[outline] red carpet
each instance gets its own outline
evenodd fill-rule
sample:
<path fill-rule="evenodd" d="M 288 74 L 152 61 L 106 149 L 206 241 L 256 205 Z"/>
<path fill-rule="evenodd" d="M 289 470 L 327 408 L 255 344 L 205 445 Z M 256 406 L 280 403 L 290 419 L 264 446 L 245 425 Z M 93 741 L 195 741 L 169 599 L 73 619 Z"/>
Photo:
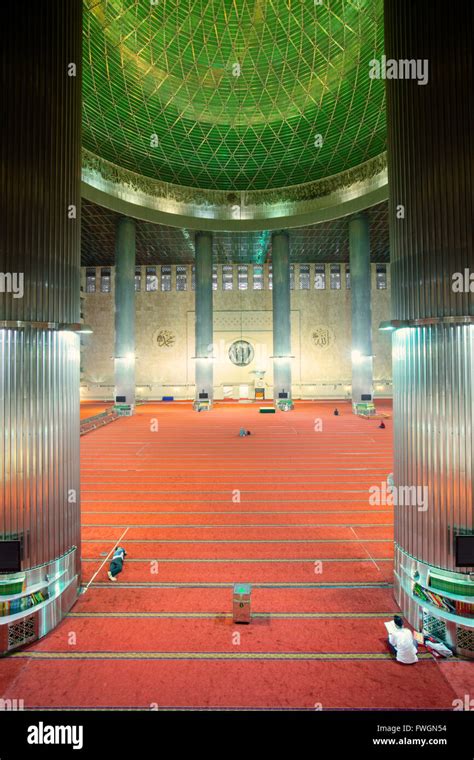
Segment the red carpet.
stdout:
<path fill-rule="evenodd" d="M 435 662 L 425 652 L 417 666 L 405 667 L 392 661 L 385 646 L 383 621 L 397 610 L 390 591 L 393 578 L 393 516 L 390 508 L 369 505 L 368 487 L 384 482 L 392 469 L 392 433 L 390 416 L 383 431 L 373 422 L 353 417 L 346 402 L 338 402 L 342 417 L 332 416 L 333 403 L 299 403 L 291 414 L 260 415 L 254 405 L 221 404 L 210 413 L 195 414 L 188 404 L 140 405 L 135 417 L 122 419 L 82 439 L 83 584 L 87 588 L 66 620 L 44 640 L 4 661 L 0 678 L 0 692 L 4 698 L 22 697 L 27 708 L 148 708 L 153 702 L 164 708 L 242 708 L 322 709 L 399 708 L 452 710 L 452 701 L 474 691 L 471 662 Z M 234 625 L 231 618 L 232 584 L 238 581 L 251 582 L 253 619 L 250 626 Z M 109 583 L 103 560 L 120 537 L 129 554 L 118 584 Z M 242 440 L 237 434 L 242 425 L 253 433 Z M 315 420 L 321 418 L 324 430 L 315 432 Z M 390 414 L 390 404 L 381 402 L 378 408 Z M 151 420 L 158 420 L 158 432 L 151 432 Z"/>
<path fill-rule="evenodd" d="M 86 401 L 81 402 L 80 409 L 80 418 L 81 420 L 89 418 L 102 413 L 111 406 L 110 402 L 105 403 Z"/>

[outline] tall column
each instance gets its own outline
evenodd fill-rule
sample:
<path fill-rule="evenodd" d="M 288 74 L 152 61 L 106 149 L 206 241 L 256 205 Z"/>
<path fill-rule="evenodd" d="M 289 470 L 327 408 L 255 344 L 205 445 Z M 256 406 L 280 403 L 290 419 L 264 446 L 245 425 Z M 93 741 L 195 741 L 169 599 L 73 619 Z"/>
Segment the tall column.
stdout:
<path fill-rule="evenodd" d="M 452 599 L 472 594 L 473 583 L 468 577 L 472 567 L 457 565 L 456 536 L 474 533 L 473 499 L 474 361 L 474 294 L 465 275 L 474 264 L 472 173 L 474 155 L 470 121 L 474 108 L 472 77 L 473 4 L 462 0 L 452 5 L 447 14 L 445 2 L 434 0 L 429 4 L 407 0 L 385 0 L 385 39 L 387 60 L 418 62 L 417 79 L 386 79 L 387 102 L 392 293 L 393 339 L 394 427 L 395 457 L 394 480 L 398 504 L 395 508 L 395 591 L 397 600 L 413 625 L 435 630 L 457 650 L 474 657 L 474 632 L 472 619 L 464 616 Z M 415 583 L 447 597 L 451 593 L 452 614 L 417 599 Z"/>
<path fill-rule="evenodd" d="M 11 622 L 0 616 L 0 653 L 42 636 L 62 619 L 75 601 L 80 583 L 79 375 L 80 359 L 80 271 L 82 0 L 42 0 L 25 8 L 12 2 L 0 8 L 0 66 L 4 112 L 0 121 L 0 149 L 1 153 L 0 192 L 2 210 L 0 251 L 0 565 L 10 567 L 5 541 L 20 542 L 21 571 L 18 592 L 34 603 Z M 42 603 L 30 593 L 41 589 L 46 599 Z"/>
<path fill-rule="evenodd" d="M 371 276 L 369 219 L 365 213 L 360 213 L 352 217 L 349 222 L 350 275 L 351 283 L 352 337 L 351 351 L 352 367 L 352 404 L 357 404 L 364 400 L 371 400 L 373 392 L 372 322 L 371 301 Z M 371 396 L 363 400 L 363 396 Z"/>
<path fill-rule="evenodd" d="M 290 306 L 290 259 L 289 236 L 284 230 L 272 234 L 272 272 L 273 276 L 272 293 L 273 319 L 273 375 L 274 397 L 275 401 L 279 400 L 280 394 L 287 393 L 290 400 L 292 394 L 291 381 L 291 335 Z"/>
<path fill-rule="evenodd" d="M 132 218 L 122 217 L 118 221 L 116 233 L 115 266 L 115 398 L 133 407 L 135 403 L 135 276 L 136 246 L 135 241 L 136 235 L 135 222 Z"/>
<path fill-rule="evenodd" d="M 199 394 L 208 394 L 208 399 L 212 402 L 213 394 L 213 328 L 213 300 L 212 277 L 213 272 L 212 253 L 212 232 L 197 232 L 195 239 L 195 370 L 196 399 L 199 399 Z"/>

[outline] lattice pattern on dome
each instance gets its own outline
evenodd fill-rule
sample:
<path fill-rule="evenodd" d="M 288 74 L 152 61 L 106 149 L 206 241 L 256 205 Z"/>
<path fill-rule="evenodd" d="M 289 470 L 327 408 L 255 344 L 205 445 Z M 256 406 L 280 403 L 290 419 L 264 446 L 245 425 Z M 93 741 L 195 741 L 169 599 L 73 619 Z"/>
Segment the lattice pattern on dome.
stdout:
<path fill-rule="evenodd" d="M 338 219 L 314 225 L 289 230 L 290 239 L 291 261 L 300 263 L 325 262 L 349 262 L 348 217 L 343 217 Z M 388 203 L 384 203 L 367 210 L 370 227 L 370 245 L 372 262 L 389 263 L 389 257 Z"/>
<path fill-rule="evenodd" d="M 385 148 L 385 114 L 384 81 L 369 79 L 369 61 L 383 54 L 383 0 L 336 0 L 318 5 L 312 0 L 162 0 L 154 5 L 148 0 L 84 0 L 83 143 L 88 150 L 124 168 L 174 184 L 230 191 L 284 187 L 331 176 L 379 155 Z M 323 146 L 315 147 L 315 135 L 322 134 Z"/>
<path fill-rule="evenodd" d="M 348 233 L 348 219 L 345 217 L 334 221 L 289 230 L 291 261 L 303 263 L 322 262 L 349 262 Z M 136 252 L 137 264 L 185 264 L 194 262 L 194 231 L 136 220 Z M 115 257 L 115 229 L 120 215 L 83 199 L 81 216 L 82 266 L 113 266 Z M 267 231 L 238 233 L 226 232 L 213 232 L 213 250 L 216 263 L 262 263 L 271 259 L 271 233 Z M 384 203 L 368 209 L 371 241 L 371 257 L 373 262 L 388 263 L 389 257 L 388 204 Z"/>

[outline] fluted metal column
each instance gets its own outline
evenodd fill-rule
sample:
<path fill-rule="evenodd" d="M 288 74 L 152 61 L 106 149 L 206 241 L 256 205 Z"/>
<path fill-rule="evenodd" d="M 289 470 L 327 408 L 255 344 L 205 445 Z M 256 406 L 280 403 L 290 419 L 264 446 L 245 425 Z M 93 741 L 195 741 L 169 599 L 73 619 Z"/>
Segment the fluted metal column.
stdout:
<path fill-rule="evenodd" d="M 290 282 L 290 259 L 289 236 L 286 231 L 272 233 L 272 273 L 273 277 L 272 290 L 273 322 L 273 376 L 274 398 L 277 402 L 280 393 L 288 393 L 288 398 L 291 399 L 292 393 L 291 359 Z"/>
<path fill-rule="evenodd" d="M 352 326 L 352 400 L 353 404 L 361 403 L 363 394 L 372 397 L 373 391 L 372 321 L 371 290 L 370 234 L 368 217 L 363 212 L 349 219 L 349 237 L 351 292 Z"/>
<path fill-rule="evenodd" d="M 135 285 L 136 237 L 135 220 L 123 216 L 117 223 L 115 257 L 115 398 L 125 398 L 125 403 L 134 406 L 135 402 Z"/>
<path fill-rule="evenodd" d="M 24 6 L 10 2 L 1 8 L 0 44 L 2 95 L 4 110 L 0 123 L 0 192 L 2 212 L 0 243 L 0 270 L 3 279 L 0 300 L 0 541 L 10 539 L 23 541 L 22 568 L 26 590 L 48 587 L 49 599 L 11 617 L 0 615 L 0 651 L 4 651 L 43 634 L 60 620 L 76 598 L 80 576 L 79 425 L 79 336 L 76 331 L 80 320 L 80 237 L 82 0 L 44 0 Z"/>
<path fill-rule="evenodd" d="M 468 287 L 460 290 L 453 286 L 458 275 L 474 268 L 472 168 L 474 164 L 471 118 L 474 108 L 472 77 L 473 3 L 461 0 L 448 8 L 438 0 L 428 4 L 406 0 L 385 0 L 385 39 L 387 60 L 415 60 L 428 83 L 418 83 L 416 79 L 386 79 L 387 102 L 392 292 L 393 320 L 402 320 L 402 328 L 394 333 L 393 356 L 395 461 L 394 482 L 398 495 L 401 488 L 418 488 L 416 499 L 395 506 L 396 573 L 395 580 L 396 597 L 413 625 L 419 627 L 422 614 L 438 622 L 440 630 L 452 646 L 474 657 L 474 634 L 472 624 L 458 609 L 450 616 L 413 596 L 415 580 L 435 591 L 448 585 L 454 597 L 470 590 L 469 568 L 456 566 L 455 543 L 457 534 L 474 533 L 473 501 L 474 359 L 474 293 Z"/>
<path fill-rule="evenodd" d="M 212 278 L 213 271 L 212 256 L 212 232 L 197 232 L 195 239 L 195 284 L 195 371 L 196 399 L 203 393 L 207 393 L 210 401 L 213 397 L 213 331 L 213 301 Z"/>

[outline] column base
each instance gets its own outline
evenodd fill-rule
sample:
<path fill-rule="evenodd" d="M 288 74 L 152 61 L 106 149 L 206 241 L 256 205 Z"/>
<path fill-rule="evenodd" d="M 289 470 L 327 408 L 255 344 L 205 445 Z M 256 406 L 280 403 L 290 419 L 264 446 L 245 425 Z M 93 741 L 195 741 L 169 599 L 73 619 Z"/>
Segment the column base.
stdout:
<path fill-rule="evenodd" d="M 205 411 L 210 411 L 212 408 L 212 403 L 213 403 L 212 399 L 195 399 L 193 403 L 193 409 L 198 412 Z"/>
<path fill-rule="evenodd" d="M 353 413 L 360 416 L 373 416 L 376 414 L 376 410 L 375 405 L 373 401 L 367 402 L 356 402 L 352 401 L 352 407 Z"/>
<path fill-rule="evenodd" d="M 58 625 L 74 604 L 79 593 L 80 577 L 77 573 L 77 549 L 75 547 L 64 555 L 46 564 L 18 573 L 0 575 L 0 655 L 5 655 L 42 637 Z"/>
<path fill-rule="evenodd" d="M 395 571 L 394 596 L 405 616 L 414 629 L 441 641 L 456 654 L 469 658 L 474 659 L 474 577 L 468 573 L 459 573 L 427 565 L 412 557 L 395 544 Z"/>
<path fill-rule="evenodd" d="M 133 416 L 135 408 L 135 404 L 115 404 L 114 409 L 119 416 Z"/>
<path fill-rule="evenodd" d="M 294 406 L 293 400 L 288 398 L 289 399 L 276 399 L 275 401 L 275 405 L 277 409 L 284 412 L 292 410 Z"/>

